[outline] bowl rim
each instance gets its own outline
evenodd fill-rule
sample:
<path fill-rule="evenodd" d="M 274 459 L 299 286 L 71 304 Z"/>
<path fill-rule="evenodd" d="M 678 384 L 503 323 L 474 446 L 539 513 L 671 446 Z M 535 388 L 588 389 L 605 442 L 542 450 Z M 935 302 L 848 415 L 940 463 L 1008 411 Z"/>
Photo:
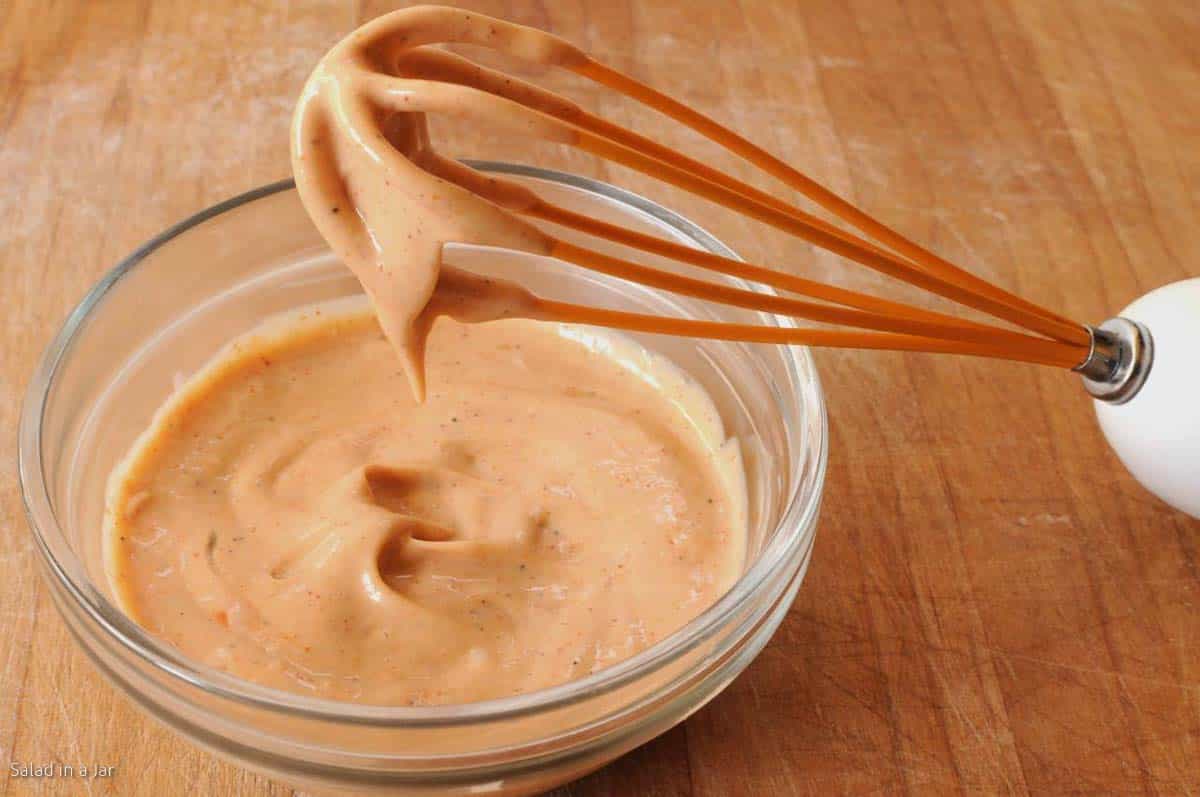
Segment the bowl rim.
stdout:
<path fill-rule="evenodd" d="M 91 313 L 120 280 L 160 247 L 212 218 L 270 196 L 296 188 L 291 178 L 246 191 L 195 213 L 149 239 L 102 276 L 73 309 L 40 358 L 25 393 L 19 417 L 17 468 L 25 515 L 50 576 L 64 586 L 74 602 L 120 646 L 155 669 L 213 696 L 255 708 L 311 720 L 379 727 L 442 727 L 512 719 L 560 708 L 613 691 L 663 667 L 717 634 L 750 597 L 791 559 L 797 548 L 811 546 L 826 475 L 829 440 L 827 412 L 821 383 L 808 347 L 786 345 L 789 377 L 800 382 L 798 365 L 803 363 L 812 398 L 805 411 L 816 415 L 816 456 L 808 494 L 800 496 L 800 481 L 794 478 L 777 528 L 795 528 L 795 534 L 775 534 L 758 556 L 721 598 L 678 630 L 638 654 L 582 678 L 519 695 L 469 703 L 413 707 L 352 703 L 308 696 L 269 687 L 202 665 L 147 632 L 98 591 L 85 576 L 81 585 L 71 571 L 83 572 L 78 557 L 70 550 L 68 563 L 60 560 L 42 529 L 47 524 L 64 537 L 53 510 L 42 459 L 42 423 L 57 371 Z M 701 226 L 651 200 L 604 182 L 564 172 L 516 163 L 470 159 L 462 162 L 482 171 L 532 178 L 576 188 L 619 203 L 647 215 L 712 252 L 736 259 L 737 255 Z M 791 317 L 764 314 L 780 327 L 799 326 Z M 746 288 L 772 295 L 773 289 L 735 279 Z"/>

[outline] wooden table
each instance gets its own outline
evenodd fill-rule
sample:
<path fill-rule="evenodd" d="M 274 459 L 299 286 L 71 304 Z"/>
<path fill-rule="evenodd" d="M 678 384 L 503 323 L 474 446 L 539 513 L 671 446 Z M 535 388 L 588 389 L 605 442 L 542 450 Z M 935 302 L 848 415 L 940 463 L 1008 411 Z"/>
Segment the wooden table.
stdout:
<path fill-rule="evenodd" d="M 1047 369 L 932 356 L 818 352 L 831 414 L 832 458 L 815 558 L 798 600 L 773 642 L 737 682 L 685 725 L 561 793 L 575 795 L 671 795 L 1002 792 L 1195 794 L 1200 786 L 1200 526 L 1141 491 L 1105 447 L 1077 378 Z M 556 31 L 748 134 L 885 220 L 974 271 L 1083 321 L 1099 321 L 1151 287 L 1200 273 L 1200 7 L 1192 0 L 808 0 L 543 2 L 479 0 L 472 7 Z M 286 129 L 293 98 L 320 53 L 354 25 L 393 6 L 374 2 L 62 2 L 7 0 L 0 4 L 0 683 L 0 794 L 281 794 L 289 789 L 215 760 L 146 720 L 96 674 L 68 637 L 36 576 L 32 543 L 20 507 L 13 451 L 19 396 L 43 346 L 84 291 L 123 255 L 163 227 L 225 197 L 288 175 Z M 613 181 L 673 205 L 752 258 L 852 285 L 907 296 L 869 273 L 583 155 L 459 134 L 451 152 L 539 162 Z M 536 77 L 657 138 L 677 141 L 745 177 L 752 172 L 654 117 L 561 74 Z M 89 782 L 9 778 L 8 761 L 116 764 L 115 777 Z"/>

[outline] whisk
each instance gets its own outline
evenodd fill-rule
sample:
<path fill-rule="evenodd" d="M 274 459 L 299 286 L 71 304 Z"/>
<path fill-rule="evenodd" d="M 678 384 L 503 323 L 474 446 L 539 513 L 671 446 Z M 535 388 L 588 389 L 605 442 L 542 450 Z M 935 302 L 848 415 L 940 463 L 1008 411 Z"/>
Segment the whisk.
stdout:
<path fill-rule="evenodd" d="M 1143 483 L 1173 505 L 1200 517 L 1200 419 L 1190 345 L 1200 331 L 1200 280 L 1189 280 L 1148 296 L 1119 316 L 1094 327 L 1075 322 L 973 275 L 876 220 L 788 164 L 701 113 L 600 62 L 564 40 L 542 31 L 452 7 L 422 6 L 394 12 L 368 23 L 333 49 L 308 83 L 294 125 L 294 155 L 302 154 L 306 140 L 318 130 L 337 129 L 345 140 L 371 154 L 383 182 L 376 200 L 401 201 L 400 186 L 415 184 L 488 201 L 488 218 L 513 222 L 493 239 L 480 240 L 474 231 L 445 224 L 468 243 L 496 244 L 548 256 L 657 289 L 843 328 L 788 328 L 661 317 L 529 297 L 518 311 L 528 317 L 656 333 L 814 346 L 936 352 L 1023 361 L 1078 371 L 1095 398 L 1103 427 L 1120 456 Z M 476 171 L 433 150 L 426 125 L 426 114 L 443 114 L 505 132 L 565 144 L 656 178 L 879 272 L 986 314 L 1017 329 L 964 319 L 702 251 L 613 225 L 547 202 L 530 188 Z M 433 46 L 446 43 L 481 45 L 536 64 L 567 69 L 670 117 L 776 178 L 852 229 L 845 229 L 654 140 L 595 115 L 560 95 Z M 526 227 L 518 219 L 549 222 L 694 267 L 785 290 L 786 296 L 741 289 L 615 257 Z M 344 182 L 297 170 L 297 184 L 312 216 L 336 250 L 363 246 L 315 209 L 364 204 Z M 463 205 L 449 202 L 445 214 Z M 1146 386 L 1155 359 L 1155 379 Z"/>

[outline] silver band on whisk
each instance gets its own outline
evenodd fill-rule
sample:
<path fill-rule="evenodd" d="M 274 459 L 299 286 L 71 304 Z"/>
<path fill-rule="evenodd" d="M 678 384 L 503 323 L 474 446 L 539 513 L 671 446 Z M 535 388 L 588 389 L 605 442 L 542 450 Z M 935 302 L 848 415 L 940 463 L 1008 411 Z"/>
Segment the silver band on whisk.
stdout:
<path fill-rule="evenodd" d="M 1085 388 L 1094 398 L 1114 404 L 1123 404 L 1132 399 L 1142 387 L 1152 366 L 1154 353 L 1153 340 L 1148 329 L 1140 323 L 1120 316 L 1105 321 L 1097 327 L 1089 327 L 1091 346 L 1087 360 L 1073 369 L 1081 374 Z"/>

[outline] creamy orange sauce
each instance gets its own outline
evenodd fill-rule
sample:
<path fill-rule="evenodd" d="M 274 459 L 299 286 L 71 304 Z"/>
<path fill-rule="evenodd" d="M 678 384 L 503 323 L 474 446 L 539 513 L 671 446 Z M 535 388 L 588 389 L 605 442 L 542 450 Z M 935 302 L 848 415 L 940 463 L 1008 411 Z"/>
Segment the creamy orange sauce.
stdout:
<path fill-rule="evenodd" d="M 429 144 L 426 112 L 481 118 L 497 130 L 570 140 L 574 134 L 560 119 L 578 113 L 567 101 L 421 45 L 439 41 L 482 43 L 549 65 L 583 64 L 587 56 L 548 34 L 455 9 L 420 6 L 367 24 L 329 52 L 305 86 L 293 124 L 292 155 L 298 190 L 315 225 L 361 283 L 373 309 L 313 309 L 303 319 L 277 320 L 232 344 L 170 398 L 110 480 L 105 562 L 118 600 L 136 620 L 192 657 L 255 682 L 329 698 L 384 704 L 454 703 L 508 696 L 568 681 L 634 655 L 679 628 L 718 599 L 740 574 L 746 544 L 745 491 L 740 460 L 707 396 L 672 366 L 623 339 L 545 321 L 595 321 L 587 309 L 544 300 L 516 285 L 442 265 L 443 245 L 456 241 L 562 256 L 566 246 L 515 214 L 548 207 L 523 186 L 479 174 L 438 155 Z M 531 117 L 513 98 L 555 115 Z M 649 318 L 654 330 L 672 331 L 670 322 Z"/>
<path fill-rule="evenodd" d="M 318 308 L 269 324 L 232 344 L 168 400 L 110 481 L 106 565 L 119 602 L 140 624 L 197 660 L 260 683 L 316 696 L 381 704 L 431 704 L 501 697 L 565 682 L 629 657 L 673 632 L 716 600 L 740 574 L 745 546 L 745 494 L 740 460 L 707 396 L 675 368 L 620 337 L 521 319 L 469 325 L 445 318 L 434 325 L 428 347 L 426 400 L 416 403 L 393 349 L 361 305 Z"/>
<path fill-rule="evenodd" d="M 292 125 L 292 162 L 298 190 L 317 228 L 365 287 L 384 330 L 397 349 L 416 395 L 422 395 L 424 338 L 433 317 L 445 312 L 474 320 L 512 316 L 535 317 L 536 298 L 514 285 L 501 285 L 441 266 L 442 246 L 449 242 L 484 244 L 543 254 L 551 252 L 552 239 L 479 193 L 483 191 L 516 209 L 537 201 L 532 192 L 508 182 L 486 178 L 435 153 L 429 139 L 426 112 L 463 114 L 486 102 L 488 96 L 451 83 L 398 77 L 401 63 L 412 47 L 449 38 L 508 47 L 548 63 L 563 62 L 583 54 L 541 32 L 451 8 L 431 6 L 407 9 L 371 21 L 339 43 L 321 60 L 303 89 Z M 436 62 L 440 54 L 427 52 L 424 57 Z M 431 303 L 437 288 L 443 301 Z M 497 122 L 507 109 L 497 106 Z"/>

